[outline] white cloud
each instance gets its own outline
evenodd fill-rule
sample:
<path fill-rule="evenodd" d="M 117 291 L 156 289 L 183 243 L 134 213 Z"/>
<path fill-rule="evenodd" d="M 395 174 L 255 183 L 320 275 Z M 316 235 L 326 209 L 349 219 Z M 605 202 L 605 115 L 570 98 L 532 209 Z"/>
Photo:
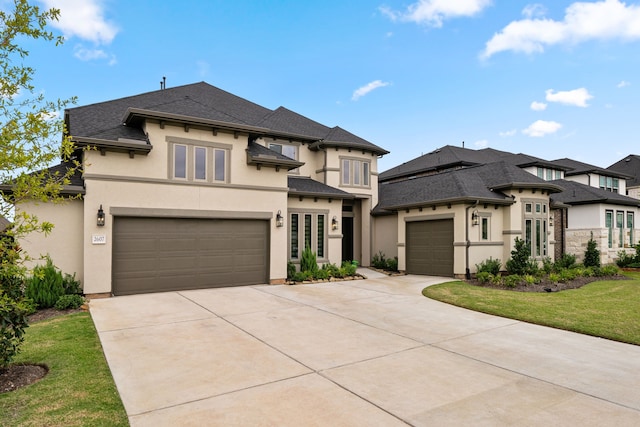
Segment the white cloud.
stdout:
<path fill-rule="evenodd" d="M 531 137 L 542 137 L 548 134 L 552 134 L 558 131 L 562 126 L 561 124 L 554 121 L 550 121 L 538 120 L 522 131 L 522 133 Z"/>
<path fill-rule="evenodd" d="M 631 83 L 623 80 L 617 84 L 617 88 L 623 88 L 631 85 Z"/>
<path fill-rule="evenodd" d="M 376 80 L 371 82 L 366 85 L 361 87 L 354 91 L 352 98 L 353 101 L 357 101 L 361 97 L 366 95 L 372 91 L 378 88 L 388 86 L 390 83 L 379 80 Z"/>
<path fill-rule="evenodd" d="M 459 17 L 469 17 L 477 14 L 487 7 L 492 4 L 492 0 L 420 0 L 408 6 L 406 10 L 401 12 L 395 11 L 387 7 L 379 7 L 380 11 L 394 21 L 398 20 L 418 23 L 438 28 L 442 26 L 444 20 Z"/>
<path fill-rule="evenodd" d="M 83 61 L 88 61 L 92 60 L 108 58 L 108 54 L 104 50 L 100 49 L 92 49 L 86 48 L 82 45 L 76 45 L 74 48 L 74 56 L 79 59 Z"/>
<path fill-rule="evenodd" d="M 530 18 L 543 16 L 545 15 L 547 11 L 545 7 L 543 5 L 539 4 L 532 4 L 525 6 L 525 7 L 522 12 L 522 15 L 530 19 Z"/>
<path fill-rule="evenodd" d="M 474 146 L 480 149 L 488 147 L 489 143 L 489 141 L 485 139 L 486 140 L 479 140 L 475 142 L 474 141 Z"/>
<path fill-rule="evenodd" d="M 574 89 L 576 90 L 564 91 L 559 91 L 554 93 L 554 89 L 550 89 L 546 91 L 546 100 L 550 102 L 556 102 L 567 105 L 571 105 L 586 108 L 584 107 L 588 107 L 587 101 L 594 97 L 584 88 Z"/>
<path fill-rule="evenodd" d="M 531 54 L 543 52 L 545 47 L 560 44 L 574 44 L 589 40 L 606 39 L 635 40 L 640 39 L 640 5 L 628 5 L 617 0 L 604 0 L 595 2 L 576 2 L 570 5 L 565 11 L 565 18 L 561 21 L 542 18 L 531 19 L 531 17 L 510 23 L 486 43 L 484 51 L 480 54 L 481 58 L 486 59 L 497 53 L 504 51 L 511 51 Z"/>
<path fill-rule="evenodd" d="M 535 111 L 542 111 L 546 110 L 547 106 L 547 104 L 542 102 L 533 101 L 530 106 L 531 109 Z"/>
<path fill-rule="evenodd" d="M 39 0 L 44 4 L 46 8 L 56 8 L 60 10 L 60 17 L 58 21 L 54 21 L 50 24 L 56 28 L 60 29 L 67 38 L 77 37 L 84 40 L 93 42 L 98 45 L 111 43 L 119 30 L 115 24 L 105 19 L 103 0 Z"/>
<path fill-rule="evenodd" d="M 512 130 L 501 132 L 499 132 L 499 136 L 502 137 L 509 137 L 513 136 L 517 134 L 517 129 L 512 129 Z"/>

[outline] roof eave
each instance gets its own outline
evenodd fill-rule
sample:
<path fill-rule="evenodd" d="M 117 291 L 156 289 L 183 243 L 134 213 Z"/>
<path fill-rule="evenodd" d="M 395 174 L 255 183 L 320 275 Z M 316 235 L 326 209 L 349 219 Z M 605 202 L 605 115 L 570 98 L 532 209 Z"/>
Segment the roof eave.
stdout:
<path fill-rule="evenodd" d="M 263 156 L 255 156 L 247 152 L 247 164 L 252 166 L 263 167 L 261 166 L 278 168 L 280 167 L 285 168 L 288 170 L 292 170 L 301 167 L 306 163 L 293 160 L 287 160 L 279 159 L 271 157 Z"/>
<path fill-rule="evenodd" d="M 354 195 L 347 193 L 343 194 L 325 193 L 319 192 L 299 191 L 290 189 L 288 193 L 289 196 L 300 197 L 308 197 L 328 199 L 354 199 L 355 197 Z"/>
<path fill-rule="evenodd" d="M 504 199 L 498 199 L 483 197 L 470 197 L 465 197 L 436 200 L 416 202 L 407 204 L 387 206 L 383 206 L 382 209 L 389 210 L 397 210 L 410 209 L 422 207 L 439 206 L 453 204 L 468 203 L 491 204 L 508 206 L 514 204 L 514 200 L 510 198 Z"/>
<path fill-rule="evenodd" d="M 147 155 L 152 150 L 153 146 L 147 141 L 133 142 L 129 142 L 121 140 L 110 140 L 86 137 L 72 137 L 71 140 L 76 147 L 94 147 L 101 151 L 109 151 L 142 154 Z"/>
<path fill-rule="evenodd" d="M 370 145 L 358 143 L 345 142 L 341 141 L 334 141 L 318 140 L 308 147 L 313 150 L 318 150 L 327 147 L 349 148 L 354 149 L 360 150 L 367 151 L 380 156 L 383 156 L 390 153 L 390 152 L 372 144 Z"/>

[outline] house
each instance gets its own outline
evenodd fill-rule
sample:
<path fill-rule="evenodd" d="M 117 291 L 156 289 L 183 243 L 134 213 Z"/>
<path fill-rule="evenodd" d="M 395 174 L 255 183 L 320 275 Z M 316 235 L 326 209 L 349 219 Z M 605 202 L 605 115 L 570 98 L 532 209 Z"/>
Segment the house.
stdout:
<path fill-rule="evenodd" d="M 57 266 L 81 279 L 86 295 L 117 295 L 208 287 L 284 282 L 288 260 L 298 264 L 305 246 L 317 253 L 318 263 L 358 259 L 367 263 L 371 258 L 371 211 L 378 202 L 377 159 L 389 152 L 339 127 L 328 127 L 282 107 L 271 110 L 202 82 L 65 110 L 66 130 L 79 150 L 75 153 L 83 168 L 66 192 L 82 196 L 62 205 L 30 203 L 19 206 L 56 225 L 49 238 L 32 235 L 20 243 L 33 255 L 49 253 Z"/>
<path fill-rule="evenodd" d="M 628 176 L 626 180 L 626 195 L 640 200 L 640 156 L 631 154 L 618 161 L 607 168 L 610 171 L 622 173 Z"/>
<path fill-rule="evenodd" d="M 568 159 L 551 161 L 520 153 L 516 154 L 492 149 L 474 150 L 451 146 L 446 146 L 379 174 L 379 203 L 374 210 L 374 250 L 382 251 L 388 256 L 397 256 L 399 268 L 411 273 L 466 277 L 475 272 L 475 264 L 491 257 L 505 262 L 509 257 L 516 237 L 524 239 L 530 246 L 531 256 L 539 261 L 546 257 L 559 258 L 565 251 L 582 259 L 588 240 L 593 237 L 600 248 L 602 263 L 614 262 L 619 250 L 632 251 L 630 247 L 638 235 L 635 219 L 639 213 L 640 202 L 624 195 L 627 175 Z"/>

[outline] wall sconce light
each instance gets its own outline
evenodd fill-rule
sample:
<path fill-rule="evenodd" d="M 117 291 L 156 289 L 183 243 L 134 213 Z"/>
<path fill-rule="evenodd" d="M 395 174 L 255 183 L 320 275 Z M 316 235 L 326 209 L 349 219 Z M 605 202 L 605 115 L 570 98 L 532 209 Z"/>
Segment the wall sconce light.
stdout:
<path fill-rule="evenodd" d="M 331 227 L 333 231 L 337 230 L 338 228 L 338 221 L 335 215 L 332 219 L 331 223 Z"/>
<path fill-rule="evenodd" d="M 478 211 L 473 211 L 472 214 L 471 218 L 472 220 L 472 224 L 473 226 L 477 226 L 479 223 L 479 218 Z"/>
<path fill-rule="evenodd" d="M 97 213 L 97 226 L 101 227 L 105 225 L 105 214 L 103 210 L 102 205 L 100 205 L 100 206 Z"/>
<path fill-rule="evenodd" d="M 276 227 L 283 227 L 284 225 L 284 220 L 280 210 L 279 209 L 276 215 Z"/>
<path fill-rule="evenodd" d="M 555 215 L 551 214 L 549 216 L 549 226 L 552 227 L 554 226 L 554 216 Z"/>

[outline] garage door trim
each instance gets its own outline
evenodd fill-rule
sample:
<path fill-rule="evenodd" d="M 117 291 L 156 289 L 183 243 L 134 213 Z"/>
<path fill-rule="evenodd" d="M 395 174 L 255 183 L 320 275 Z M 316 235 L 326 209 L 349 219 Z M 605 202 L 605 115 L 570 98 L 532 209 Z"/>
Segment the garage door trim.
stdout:
<path fill-rule="evenodd" d="M 131 217 L 169 218 L 186 218 L 219 219 L 251 219 L 268 220 L 273 218 L 273 212 L 263 211 L 249 212 L 251 211 L 229 211 L 207 210 L 172 209 L 156 208 L 142 208 L 120 207 L 110 207 L 109 212 L 112 216 Z"/>

